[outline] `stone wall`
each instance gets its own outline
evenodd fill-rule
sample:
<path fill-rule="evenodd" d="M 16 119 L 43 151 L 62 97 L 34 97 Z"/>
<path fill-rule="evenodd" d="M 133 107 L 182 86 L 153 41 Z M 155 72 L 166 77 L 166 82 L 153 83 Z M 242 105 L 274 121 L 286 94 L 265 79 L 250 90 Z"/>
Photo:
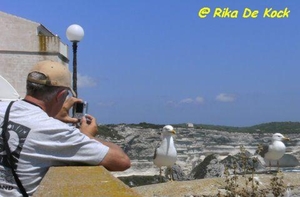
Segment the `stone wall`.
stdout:
<path fill-rule="evenodd" d="M 103 167 L 96 166 L 92 167 L 84 166 L 86 167 L 75 166 L 73 167 L 51 167 L 43 179 L 37 190 L 33 196 L 36 197 L 65 197 L 69 196 L 71 197 L 75 196 L 90 197 L 95 196 L 116 197 L 120 196 L 125 197 L 142 197 L 138 193 L 133 190 L 123 183 L 118 179 L 113 176 Z"/>

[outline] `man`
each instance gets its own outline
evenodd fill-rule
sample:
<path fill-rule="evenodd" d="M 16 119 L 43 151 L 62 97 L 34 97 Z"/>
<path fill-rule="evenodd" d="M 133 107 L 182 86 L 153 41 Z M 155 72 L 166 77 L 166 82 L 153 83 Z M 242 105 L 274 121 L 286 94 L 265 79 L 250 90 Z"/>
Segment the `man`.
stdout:
<path fill-rule="evenodd" d="M 71 75 L 67 68 L 58 62 L 50 61 L 41 61 L 34 66 L 29 73 L 27 79 L 27 92 L 25 98 L 17 101 L 13 103 L 9 112 L 9 119 L 7 128 L 8 136 L 7 142 L 12 156 L 11 166 L 13 166 L 15 171 L 27 194 L 30 196 L 35 192 L 40 182 L 48 170 L 50 166 L 81 165 L 102 165 L 107 169 L 113 171 L 122 171 L 130 168 L 130 160 L 120 147 L 110 142 L 94 138 L 97 132 L 97 126 L 96 119 L 89 114 L 81 119 L 79 129 L 66 123 L 77 123 L 77 119 L 69 117 L 68 112 L 75 102 L 82 102 L 82 100 L 73 97 L 66 99 L 70 91 L 75 97 L 74 92 L 71 88 Z M 20 189 L 17 185 L 11 169 L 8 164 L 7 153 L 3 139 L 1 137 L 0 144 L 0 196 L 22 196 Z M 3 126 L 4 116 L 9 103 L 5 102 L 0 102 L 0 125 L 2 134 Z"/>

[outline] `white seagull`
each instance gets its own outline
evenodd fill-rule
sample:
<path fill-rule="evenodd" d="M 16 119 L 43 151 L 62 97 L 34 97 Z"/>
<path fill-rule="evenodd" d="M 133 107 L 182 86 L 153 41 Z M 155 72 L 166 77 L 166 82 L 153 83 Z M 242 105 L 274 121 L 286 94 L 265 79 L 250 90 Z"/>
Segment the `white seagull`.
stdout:
<path fill-rule="evenodd" d="M 171 169 L 171 180 L 173 180 L 173 176 L 172 167 L 176 161 L 177 159 L 177 153 L 176 149 L 174 145 L 174 141 L 172 135 L 177 134 L 171 125 L 167 125 L 163 127 L 163 131 L 161 136 L 162 140 L 161 145 L 157 148 L 155 149 L 153 161 L 156 166 L 160 168 L 160 178 L 162 170 L 161 167 L 164 166 L 170 167 Z"/>
<path fill-rule="evenodd" d="M 264 160 L 269 162 L 269 167 L 271 167 L 271 161 L 277 161 L 277 166 L 279 169 L 279 161 L 283 156 L 285 154 L 286 148 L 285 144 L 282 141 L 286 140 L 289 141 L 289 138 L 286 137 L 279 133 L 275 133 L 272 137 L 272 143 L 268 145 L 263 145 L 261 150 L 257 150 L 256 153 L 258 153 L 262 158 L 263 156 Z"/>

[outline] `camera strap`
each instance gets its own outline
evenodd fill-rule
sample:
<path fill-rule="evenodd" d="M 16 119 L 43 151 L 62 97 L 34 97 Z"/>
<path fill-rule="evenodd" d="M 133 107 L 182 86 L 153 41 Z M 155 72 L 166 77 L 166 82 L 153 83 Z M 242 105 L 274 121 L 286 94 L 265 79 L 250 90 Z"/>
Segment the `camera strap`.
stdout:
<path fill-rule="evenodd" d="M 7 157 L 7 162 L 12 171 L 12 173 L 19 188 L 21 192 L 24 197 L 28 197 L 28 195 L 26 192 L 26 191 L 17 175 L 13 166 L 14 166 L 14 162 L 13 159 L 8 143 L 9 134 L 7 130 L 10 109 L 14 101 L 11 101 L 8 106 L 5 113 L 4 122 L 2 128 L 2 137 L 4 146 L 6 151 Z"/>

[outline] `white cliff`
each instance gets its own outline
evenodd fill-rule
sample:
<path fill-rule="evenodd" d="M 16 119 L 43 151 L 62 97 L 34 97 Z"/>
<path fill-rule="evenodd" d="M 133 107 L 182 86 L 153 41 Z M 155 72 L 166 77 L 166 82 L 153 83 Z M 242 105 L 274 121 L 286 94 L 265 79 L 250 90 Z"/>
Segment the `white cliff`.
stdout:
<path fill-rule="evenodd" d="M 239 152 L 241 146 L 251 153 L 255 152 L 259 144 L 269 142 L 271 133 L 256 133 L 252 134 L 246 133 L 231 133 L 222 131 L 188 128 L 178 128 L 174 127 L 177 133 L 174 140 L 178 155 L 176 164 L 179 165 L 185 174 L 189 174 L 194 167 L 200 163 L 208 155 L 214 153 L 218 154 L 220 158 L 224 158 L 229 155 L 233 155 Z M 153 163 L 153 159 L 154 151 L 160 140 L 161 129 L 144 128 L 135 126 L 121 125 L 110 125 L 110 129 L 115 130 L 123 139 L 109 139 L 112 141 L 120 145 L 130 157 L 132 162 L 132 167 L 124 172 L 114 172 L 113 174 L 118 177 L 121 176 L 130 176 L 134 175 L 145 176 L 159 175 L 159 170 Z M 295 156 L 299 161 L 300 157 L 300 150 L 298 142 L 300 138 L 300 134 L 286 134 L 292 140 L 286 143 L 287 149 L 287 153 Z"/>

